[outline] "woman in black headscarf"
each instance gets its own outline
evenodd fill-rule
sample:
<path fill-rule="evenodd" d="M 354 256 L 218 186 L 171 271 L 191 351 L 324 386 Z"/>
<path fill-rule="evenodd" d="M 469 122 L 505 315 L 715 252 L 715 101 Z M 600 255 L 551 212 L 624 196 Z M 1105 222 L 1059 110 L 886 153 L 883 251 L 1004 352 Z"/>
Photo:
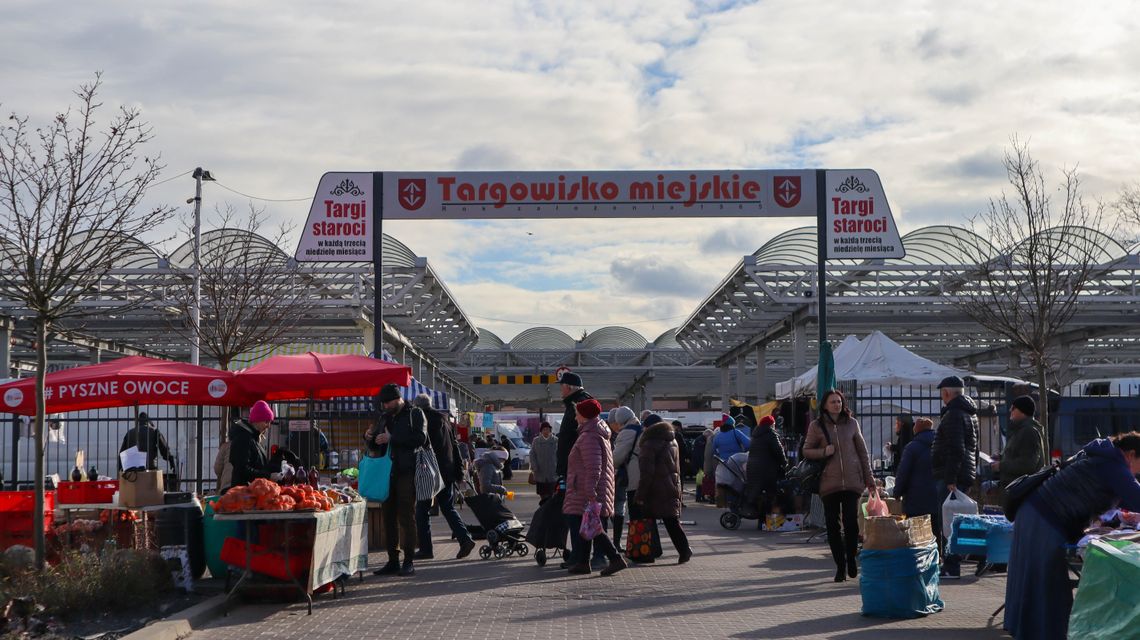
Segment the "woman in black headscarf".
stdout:
<path fill-rule="evenodd" d="M 893 472 L 897 471 L 903 451 L 914 436 L 914 419 L 912 414 L 906 413 L 901 413 L 896 416 L 895 423 L 896 442 L 888 444 L 892 459 L 890 470 Z"/>

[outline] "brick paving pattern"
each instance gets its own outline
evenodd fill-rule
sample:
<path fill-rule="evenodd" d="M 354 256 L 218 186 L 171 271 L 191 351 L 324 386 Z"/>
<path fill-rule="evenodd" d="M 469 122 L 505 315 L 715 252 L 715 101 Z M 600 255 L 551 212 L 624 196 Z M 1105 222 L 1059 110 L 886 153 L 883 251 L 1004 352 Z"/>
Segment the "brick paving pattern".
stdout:
<path fill-rule="evenodd" d="M 433 518 L 436 560 L 416 562 L 417 575 L 411 578 L 366 576 L 363 582 L 351 581 L 346 594 L 336 599 L 326 595 L 317 598 L 312 616 L 305 615 L 305 604 L 237 606 L 230 615 L 193 634 L 191 640 L 308 639 L 392 638 L 530 640 L 543 638 L 668 640 L 730 638 L 948 639 L 1008 637 L 1000 630 L 1001 620 L 989 617 L 1004 599 L 1005 575 L 991 573 L 975 579 L 966 564 L 960 581 L 941 585 L 945 611 L 914 620 L 891 620 L 861 617 L 858 580 L 833 584 L 834 568 L 826 543 L 805 543 L 809 533 L 771 533 L 756 531 L 756 521 L 744 521 L 739 531 L 726 531 L 717 523 L 721 511 L 706 505 L 689 504 L 682 517 L 698 523 L 686 527 L 696 554 L 690 563 L 680 566 L 662 527 L 666 555 L 654 564 L 632 567 L 612 577 L 570 576 L 558 568 L 556 558 L 540 569 L 532 557 L 480 560 L 477 553 L 462 561 L 453 560 L 456 548 L 441 517 Z M 525 484 L 512 487 L 520 496 L 510 507 L 525 521 L 538 505 Z M 382 554 L 372 554 L 373 567 L 385 560 Z"/>

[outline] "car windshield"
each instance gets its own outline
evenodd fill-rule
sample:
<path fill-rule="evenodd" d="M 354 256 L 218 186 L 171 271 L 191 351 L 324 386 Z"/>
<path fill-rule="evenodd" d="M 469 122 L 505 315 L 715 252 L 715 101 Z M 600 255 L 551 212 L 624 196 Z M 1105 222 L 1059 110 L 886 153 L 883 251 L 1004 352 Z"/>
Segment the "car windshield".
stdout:
<path fill-rule="evenodd" d="M 524 441 L 520 438 L 509 438 L 510 442 L 512 442 L 516 448 L 528 448 Z"/>

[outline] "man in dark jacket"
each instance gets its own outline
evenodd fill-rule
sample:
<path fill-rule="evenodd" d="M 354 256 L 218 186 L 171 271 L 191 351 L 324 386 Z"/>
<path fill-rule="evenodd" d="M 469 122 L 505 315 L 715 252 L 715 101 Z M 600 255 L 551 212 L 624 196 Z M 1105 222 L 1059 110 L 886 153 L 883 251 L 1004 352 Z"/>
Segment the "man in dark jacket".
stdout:
<path fill-rule="evenodd" d="M 1028 395 L 1018 397 L 1013 401 L 1010 413 L 1008 436 L 1000 461 L 993 462 L 991 466 L 998 473 L 1003 496 L 1005 487 L 1018 477 L 1037 472 L 1046 466 L 1047 460 L 1045 452 L 1043 427 L 1034 419 L 1035 411 L 1035 401 Z"/>
<path fill-rule="evenodd" d="M 558 436 L 556 472 L 560 479 L 565 479 L 567 472 L 567 463 L 570 452 L 578 437 L 577 424 L 575 416 L 575 405 L 580 402 L 594 397 L 584 390 L 581 376 L 571 372 L 564 372 L 559 380 L 561 395 L 565 408 Z"/>
<path fill-rule="evenodd" d="M 755 505 L 760 516 L 761 527 L 764 520 L 764 515 L 771 512 L 777 496 L 778 482 L 784 476 L 787 466 L 787 459 L 778 437 L 772 428 L 775 422 L 773 416 L 765 416 L 753 430 L 748 451 L 748 460 L 746 468 L 747 480 L 747 499 L 749 505 Z"/>
<path fill-rule="evenodd" d="M 443 414 L 431 407 L 431 396 L 422 393 L 413 400 L 414 406 L 422 410 L 426 416 L 428 437 L 437 460 L 445 487 L 434 497 L 438 507 L 459 543 L 460 547 L 457 559 L 466 558 L 474 548 L 475 544 L 460 514 L 456 511 L 453 489 L 455 484 L 462 476 L 462 462 L 454 433 L 449 422 Z M 416 527 L 418 539 L 418 548 L 414 559 L 430 559 L 434 557 L 429 514 L 432 500 L 421 500 L 416 503 Z"/>
<path fill-rule="evenodd" d="M 396 384 L 388 384 L 383 387 L 377 397 L 377 405 L 381 412 L 374 426 L 364 433 L 364 439 L 369 452 L 383 455 L 385 447 L 391 447 L 392 466 L 389 499 L 382 504 L 382 516 L 388 555 L 388 563 L 373 573 L 380 575 L 398 574 L 402 576 L 414 576 L 413 557 L 417 540 L 415 519 L 416 497 L 415 481 L 416 449 L 428 443 L 426 417 L 422 411 L 405 403 Z M 399 559 L 399 547 L 405 552 L 402 566 Z"/>
<path fill-rule="evenodd" d="M 174 463 L 174 458 L 163 435 L 149 418 L 147 412 L 139 413 L 135 426 L 126 433 L 121 444 L 120 453 L 132 447 L 137 446 L 139 451 L 146 453 L 146 469 L 151 470 L 157 469 L 156 460 L 160 455 L 173 469 Z M 122 469 L 121 460 L 118 467 Z"/>
<path fill-rule="evenodd" d="M 949 376 L 941 381 L 938 386 L 944 406 L 941 411 L 941 419 L 931 447 L 932 468 L 937 485 L 940 504 L 957 489 L 967 492 L 975 480 L 978 455 L 978 435 L 977 404 L 964 393 L 964 382 L 959 376 Z M 955 579 L 960 577 L 960 558 L 956 555 L 940 553 L 943 558 L 943 579 Z M 939 539 L 940 552 L 945 550 L 945 538 L 941 527 L 935 532 Z"/>

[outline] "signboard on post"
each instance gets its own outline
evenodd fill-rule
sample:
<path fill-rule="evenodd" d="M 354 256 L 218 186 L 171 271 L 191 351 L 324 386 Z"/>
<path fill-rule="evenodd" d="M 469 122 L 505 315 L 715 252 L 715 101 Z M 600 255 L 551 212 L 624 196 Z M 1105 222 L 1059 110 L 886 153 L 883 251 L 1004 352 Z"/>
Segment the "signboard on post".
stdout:
<path fill-rule="evenodd" d="M 826 170 L 825 200 L 821 205 L 826 231 L 826 258 L 858 260 L 905 257 L 905 252 L 878 175 L 873 170 Z"/>
<path fill-rule="evenodd" d="M 319 183 L 295 256 L 298 261 L 357 262 L 371 262 L 373 257 L 373 242 L 372 225 L 376 223 L 373 198 L 373 172 L 337 172 L 324 174 Z"/>

